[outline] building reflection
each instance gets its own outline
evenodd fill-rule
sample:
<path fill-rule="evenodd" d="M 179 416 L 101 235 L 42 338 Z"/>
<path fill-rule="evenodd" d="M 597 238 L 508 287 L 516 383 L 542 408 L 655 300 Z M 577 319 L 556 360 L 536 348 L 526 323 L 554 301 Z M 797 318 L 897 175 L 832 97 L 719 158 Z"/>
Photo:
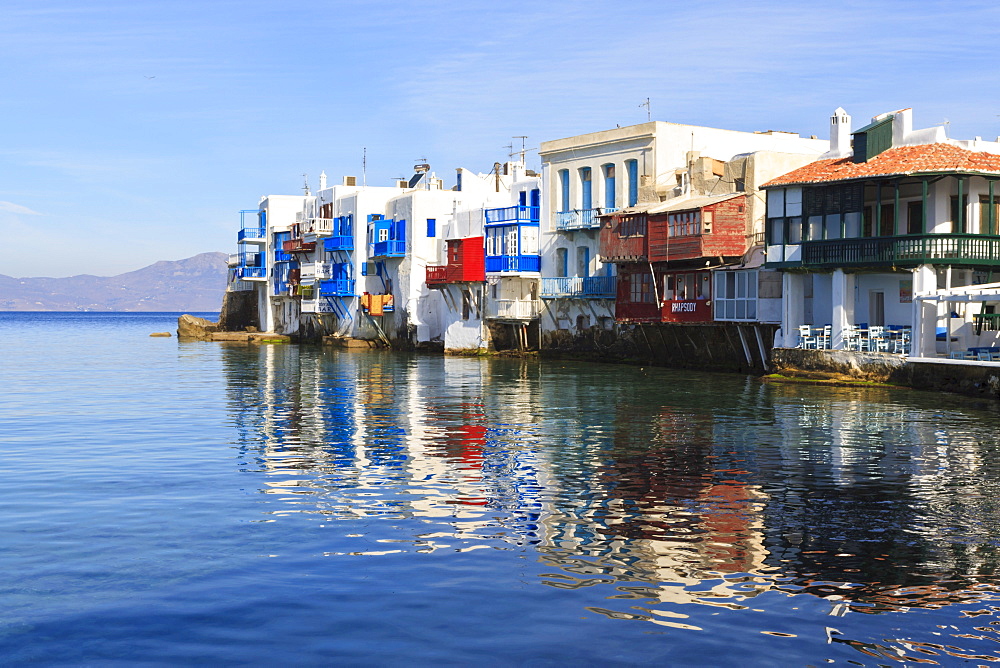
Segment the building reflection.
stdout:
<path fill-rule="evenodd" d="M 442 540 L 500 541 L 534 551 L 543 565 L 539 581 L 550 587 L 585 591 L 590 611 L 687 629 L 690 605 L 745 609 L 761 595 L 800 595 L 828 600 L 830 614 L 873 613 L 969 604 L 997 593 L 997 436 L 972 413 L 942 407 L 933 395 L 907 395 L 905 404 L 887 389 L 838 389 L 763 384 L 755 380 L 580 364 L 342 352 L 291 346 L 225 349 L 229 398 L 239 446 L 247 468 L 261 475 L 272 515 L 303 514 L 329 519 L 415 518 L 414 546 Z"/>

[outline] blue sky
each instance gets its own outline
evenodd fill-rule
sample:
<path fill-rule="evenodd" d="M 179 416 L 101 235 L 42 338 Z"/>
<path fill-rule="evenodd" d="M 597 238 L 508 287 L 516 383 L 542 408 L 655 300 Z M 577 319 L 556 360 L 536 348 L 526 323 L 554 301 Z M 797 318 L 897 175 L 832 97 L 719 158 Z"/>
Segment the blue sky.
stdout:
<path fill-rule="evenodd" d="M 831 110 L 843 105 L 859 127 L 877 113 L 913 106 L 917 128 L 947 121 L 951 137 L 1000 136 L 1000 71 L 993 56 L 1000 41 L 1000 5 L 990 2 L 716 2 L 712 3 L 555 1 L 380 3 L 350 0 L 281 2 L 249 0 L 63 2 L 6 0 L 0 15 L 0 119 L 0 274 L 19 276 L 113 275 L 165 259 L 180 259 L 205 251 L 234 252 L 239 209 L 255 207 L 260 195 L 299 193 L 306 173 L 314 187 L 321 169 L 333 179 L 361 172 L 362 150 L 367 148 L 369 185 L 387 185 L 425 157 L 450 186 L 456 166 L 484 172 L 504 157 L 512 136 L 527 135 L 530 148 L 545 140 L 646 121 L 641 102 L 650 97 L 653 119 L 743 130 L 779 129 L 827 137 Z"/>

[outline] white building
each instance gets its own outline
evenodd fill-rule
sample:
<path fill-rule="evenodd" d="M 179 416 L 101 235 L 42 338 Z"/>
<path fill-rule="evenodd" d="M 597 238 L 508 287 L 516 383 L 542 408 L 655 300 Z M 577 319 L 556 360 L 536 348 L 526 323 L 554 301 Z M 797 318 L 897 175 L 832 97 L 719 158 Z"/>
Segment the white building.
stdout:
<path fill-rule="evenodd" d="M 600 216 L 619 210 L 640 208 L 694 194 L 710 194 L 699 174 L 691 169 L 691 164 L 719 164 L 719 168 L 739 154 L 767 151 L 817 156 L 829 147 L 825 140 L 805 139 L 788 132 L 741 132 L 657 121 L 541 143 L 540 151 L 544 183 L 541 222 L 542 283 L 540 292 L 544 305 L 540 322 L 543 345 L 553 345 L 568 334 L 581 334 L 594 327 L 610 327 L 614 320 L 617 289 L 613 264 L 603 262 L 599 254 Z M 734 182 L 728 185 L 734 193 L 743 190 L 745 184 Z"/>
<path fill-rule="evenodd" d="M 996 281 L 996 272 L 1000 269 L 1000 205 L 994 184 L 1000 179 L 1000 142 L 949 140 L 942 126 L 914 131 L 910 108 L 885 114 L 858 130 L 850 131 L 850 118 L 842 108 L 835 111 L 831 119 L 831 151 L 821 159 L 767 183 L 767 266 L 783 271 L 783 323 L 777 345 L 795 348 L 806 325 L 819 331 L 821 346 L 903 352 L 910 347 L 914 356 L 931 356 L 955 348 L 996 344 L 996 331 L 984 330 L 975 321 L 985 321 L 1000 301 L 998 294 L 991 305 L 981 292 L 955 289 Z M 960 293 L 977 292 L 980 295 L 959 308 L 953 304 Z M 948 299 L 933 299 L 938 293 L 950 295 Z"/>

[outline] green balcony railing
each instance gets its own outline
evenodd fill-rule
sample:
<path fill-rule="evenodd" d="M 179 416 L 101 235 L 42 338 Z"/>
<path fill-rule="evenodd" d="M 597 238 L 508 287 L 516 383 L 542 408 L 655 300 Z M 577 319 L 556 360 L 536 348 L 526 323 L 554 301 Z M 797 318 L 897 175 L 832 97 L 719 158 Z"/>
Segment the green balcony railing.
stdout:
<path fill-rule="evenodd" d="M 993 265 L 1000 266 L 1000 236 L 965 234 L 925 234 L 900 236 L 812 241 L 802 243 L 802 266 L 809 267 L 914 266 L 925 264 L 944 264 Z"/>

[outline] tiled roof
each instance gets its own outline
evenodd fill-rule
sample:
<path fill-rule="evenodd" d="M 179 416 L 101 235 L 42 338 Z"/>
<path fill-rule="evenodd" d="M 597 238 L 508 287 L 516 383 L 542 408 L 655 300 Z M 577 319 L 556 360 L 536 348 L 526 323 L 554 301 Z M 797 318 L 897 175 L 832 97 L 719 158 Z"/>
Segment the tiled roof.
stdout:
<path fill-rule="evenodd" d="M 1000 175 L 1000 155 L 971 151 L 949 144 L 935 143 L 912 146 L 904 146 L 888 149 L 866 162 L 854 163 L 851 157 L 835 159 L 819 160 L 769 181 L 762 187 L 829 182 L 865 178 L 926 173 L 954 172 L 959 173 L 994 173 Z"/>

